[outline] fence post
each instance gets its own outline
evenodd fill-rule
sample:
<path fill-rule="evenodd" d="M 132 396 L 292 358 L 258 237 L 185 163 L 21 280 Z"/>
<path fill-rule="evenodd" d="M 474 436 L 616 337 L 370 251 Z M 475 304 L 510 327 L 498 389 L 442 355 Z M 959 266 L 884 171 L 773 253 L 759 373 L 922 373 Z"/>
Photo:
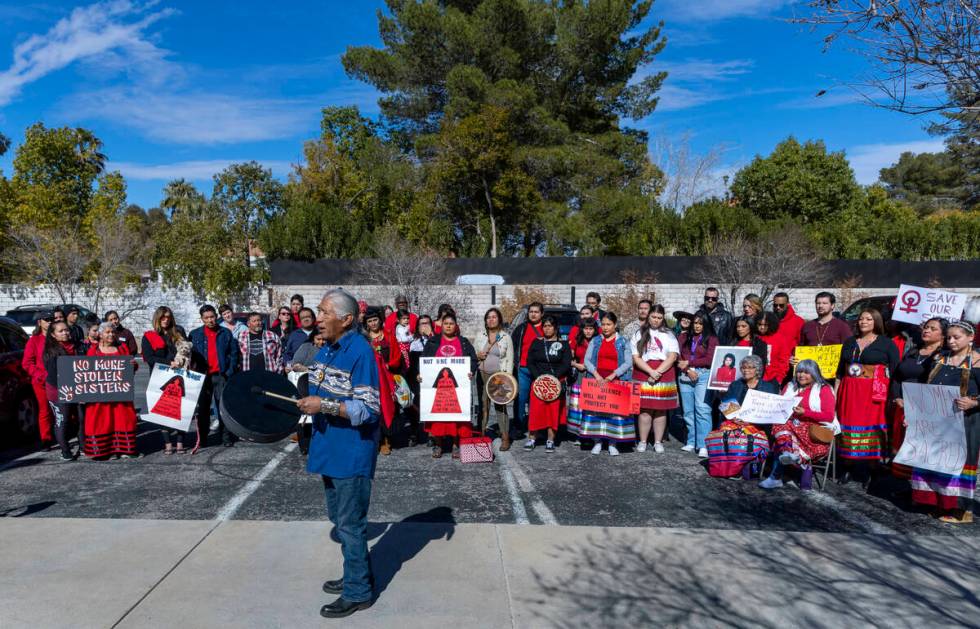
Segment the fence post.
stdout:
<path fill-rule="evenodd" d="M 573 284 L 570 289 L 571 299 L 571 303 L 573 306 L 577 305 L 576 302 L 576 288 Z"/>

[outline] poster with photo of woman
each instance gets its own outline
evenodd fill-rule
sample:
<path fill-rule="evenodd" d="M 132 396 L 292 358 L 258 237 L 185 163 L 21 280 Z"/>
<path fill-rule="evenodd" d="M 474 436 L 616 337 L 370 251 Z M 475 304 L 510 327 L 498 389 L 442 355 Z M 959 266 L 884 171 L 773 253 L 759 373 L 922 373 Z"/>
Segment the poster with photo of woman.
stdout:
<path fill-rule="evenodd" d="M 708 390 L 726 391 L 733 382 L 741 377 L 739 362 L 751 353 L 752 347 L 726 346 L 716 346 L 709 374 Z"/>

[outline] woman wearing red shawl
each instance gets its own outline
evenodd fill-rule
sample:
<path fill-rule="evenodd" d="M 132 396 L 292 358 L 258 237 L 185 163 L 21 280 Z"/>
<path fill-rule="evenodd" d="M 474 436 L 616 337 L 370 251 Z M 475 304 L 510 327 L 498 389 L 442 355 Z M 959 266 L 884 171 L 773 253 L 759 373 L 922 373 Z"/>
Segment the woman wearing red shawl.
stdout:
<path fill-rule="evenodd" d="M 450 311 L 441 318 L 442 334 L 429 340 L 423 349 L 422 357 L 466 357 L 470 359 L 469 372 L 469 380 L 473 380 L 478 364 L 478 359 L 474 349 L 468 340 L 459 335 L 459 329 L 455 313 Z M 458 447 L 460 438 L 469 438 L 472 434 L 472 426 L 471 421 L 448 422 L 444 421 L 426 422 L 425 428 L 435 442 L 432 454 L 433 458 L 441 458 L 444 450 L 443 446 L 447 437 L 452 439 L 452 458 L 459 459 Z M 463 412 L 471 413 L 471 409 L 462 409 Z"/>
<path fill-rule="evenodd" d="M 393 377 L 394 373 L 399 373 L 402 368 L 402 355 L 394 338 L 389 336 L 383 328 L 381 314 L 377 309 L 371 308 L 365 314 L 366 335 L 371 345 L 374 350 L 379 374 L 379 385 L 381 412 L 383 420 L 382 425 L 382 434 L 379 452 L 383 455 L 390 455 L 391 451 L 390 439 L 393 433 L 393 423 L 397 413 L 395 394 L 396 385 Z"/>
<path fill-rule="evenodd" d="M 45 338 L 44 357 L 44 365 L 46 372 L 45 390 L 46 398 L 53 417 L 55 438 L 61 450 L 61 460 L 65 462 L 75 461 L 77 455 L 73 453 L 69 443 L 69 423 L 73 420 L 77 421 L 79 410 L 77 404 L 60 402 L 57 385 L 57 367 L 58 359 L 62 356 L 71 356 L 76 354 L 76 348 L 72 342 L 67 324 L 63 320 L 54 322 L 49 327 Z"/>
<path fill-rule="evenodd" d="M 85 414 L 85 437 L 82 449 L 87 457 L 103 460 L 112 456 L 127 458 L 139 458 L 136 448 L 136 415 L 133 402 L 125 402 L 98 402 L 87 404 Z M 125 344 L 115 346 L 116 336 L 114 327 L 108 323 L 103 323 L 100 327 L 99 343 L 91 347 L 87 355 L 92 356 L 130 356 L 128 348 Z"/>

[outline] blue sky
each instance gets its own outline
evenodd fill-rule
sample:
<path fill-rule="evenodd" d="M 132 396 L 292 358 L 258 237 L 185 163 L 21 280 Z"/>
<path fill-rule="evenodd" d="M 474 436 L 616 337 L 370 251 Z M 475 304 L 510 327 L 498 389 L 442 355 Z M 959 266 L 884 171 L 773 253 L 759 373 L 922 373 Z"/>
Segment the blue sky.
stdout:
<path fill-rule="evenodd" d="M 165 183 L 182 176 L 210 194 L 212 175 L 230 163 L 255 159 L 283 178 L 301 157 L 302 141 L 317 135 L 321 107 L 353 103 L 369 116 L 378 113 L 373 88 L 345 77 L 339 58 L 348 45 L 379 45 L 375 12 L 383 3 L 369 0 L 277 3 L 223 0 L 143 2 L 114 0 L 96 3 L 8 3 L 0 7 L 0 119 L 0 129 L 19 144 L 28 125 L 39 120 L 50 126 L 86 126 L 103 140 L 110 168 L 122 171 L 129 183 L 130 201 L 148 208 L 158 204 Z M 791 134 L 800 139 L 823 139 L 832 150 L 846 150 L 861 184 L 875 181 L 878 169 L 895 161 L 902 151 L 941 150 L 941 141 L 922 130 L 927 121 L 867 106 L 847 86 L 868 70 L 865 62 L 842 47 L 823 53 L 821 35 L 785 21 L 794 12 L 793 0 L 656 0 L 651 18 L 665 20 L 669 44 L 650 69 L 670 71 L 657 112 L 633 125 L 651 131 L 651 153 L 659 156 L 660 138 L 676 146 L 686 139 L 695 155 L 717 149 L 720 157 L 712 171 L 715 182 Z M 0 168 L 10 174 L 13 151 L 0 160 Z"/>

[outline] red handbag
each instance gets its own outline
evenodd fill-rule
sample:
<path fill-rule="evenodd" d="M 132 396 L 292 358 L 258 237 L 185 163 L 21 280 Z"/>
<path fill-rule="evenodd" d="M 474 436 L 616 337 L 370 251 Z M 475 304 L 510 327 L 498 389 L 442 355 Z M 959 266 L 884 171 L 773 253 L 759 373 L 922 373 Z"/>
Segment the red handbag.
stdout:
<path fill-rule="evenodd" d="M 493 462 L 494 458 L 491 439 L 484 437 L 460 438 L 460 459 L 462 463 L 489 463 Z"/>

